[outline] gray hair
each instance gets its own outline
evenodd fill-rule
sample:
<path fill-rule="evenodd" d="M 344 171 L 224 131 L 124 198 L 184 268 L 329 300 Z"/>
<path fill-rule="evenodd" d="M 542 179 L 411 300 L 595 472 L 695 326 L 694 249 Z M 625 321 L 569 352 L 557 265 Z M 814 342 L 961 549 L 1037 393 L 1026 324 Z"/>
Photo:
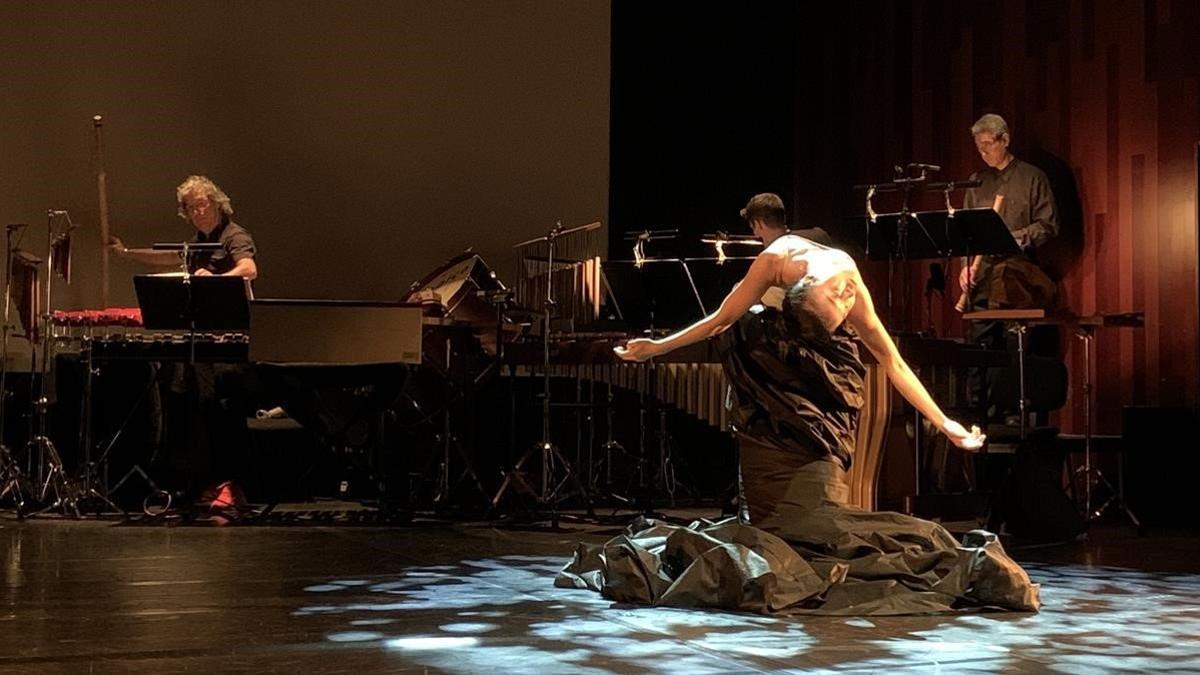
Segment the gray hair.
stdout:
<path fill-rule="evenodd" d="M 999 115 L 990 113 L 982 116 L 974 123 L 970 129 L 972 136 L 982 133 L 988 133 L 995 137 L 1009 134 L 1009 128 L 1004 118 Z"/>
<path fill-rule="evenodd" d="M 230 199 L 218 186 L 205 176 L 191 175 L 176 188 L 178 215 L 185 220 L 190 219 L 184 201 L 187 196 L 197 194 L 202 195 L 219 206 L 223 214 L 227 217 L 232 215 L 233 211 Z"/>

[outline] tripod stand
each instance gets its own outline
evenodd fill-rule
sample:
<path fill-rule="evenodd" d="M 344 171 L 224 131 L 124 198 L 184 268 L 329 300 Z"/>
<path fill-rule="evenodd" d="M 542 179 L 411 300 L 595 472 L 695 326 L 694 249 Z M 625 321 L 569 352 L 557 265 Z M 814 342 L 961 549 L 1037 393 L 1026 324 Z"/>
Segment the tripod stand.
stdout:
<path fill-rule="evenodd" d="M 25 498 L 31 493 L 18 463 L 5 442 L 8 391 L 7 382 L 9 355 L 9 339 L 11 314 L 13 243 L 13 233 L 27 226 L 23 224 L 11 224 L 6 226 L 5 288 L 3 323 L 3 351 L 0 359 L 0 499 L 7 497 L 12 499 L 18 518 L 23 517 Z"/>
<path fill-rule="evenodd" d="M 601 455 L 599 459 L 591 456 L 588 478 L 588 488 L 595 495 L 601 495 L 620 505 L 628 505 L 634 501 L 630 496 L 615 491 L 613 471 L 614 463 L 614 456 L 624 456 L 628 454 L 623 444 L 615 438 L 615 413 L 613 385 L 609 382 L 605 386 L 604 401 L 605 439 L 599 449 Z M 637 469 L 641 476 L 642 468 L 640 460 Z M 625 490 L 629 488 L 627 483 Z"/>
<path fill-rule="evenodd" d="M 550 364 L 550 338 L 553 309 L 556 304 L 553 293 L 553 278 L 555 247 L 558 239 L 576 233 L 599 229 L 600 222 L 564 229 L 560 222 L 544 236 L 518 244 L 513 248 L 520 248 L 539 242 L 545 242 L 547 249 L 546 288 L 542 310 L 542 356 L 541 431 L 540 440 L 520 457 L 511 470 L 504 475 L 504 479 L 491 502 L 492 510 L 497 507 L 510 487 L 515 485 L 533 497 L 539 505 L 550 509 L 552 526 L 557 526 L 558 516 L 557 505 L 576 492 L 583 499 L 589 516 L 594 516 L 590 495 L 572 465 L 551 438 L 551 418 L 552 398 Z M 524 476 L 524 467 L 535 458 L 540 462 L 539 485 L 535 488 Z M 569 483 L 573 488 L 573 492 L 562 492 Z"/>
<path fill-rule="evenodd" d="M 1082 476 L 1084 483 L 1083 515 L 1088 522 L 1101 517 L 1110 506 L 1117 506 L 1140 533 L 1142 529 L 1141 523 L 1125 501 L 1123 490 L 1114 487 L 1097 466 L 1092 463 L 1093 415 L 1094 384 L 1092 378 L 1092 367 L 1095 332 L 1099 325 L 1083 321 L 1075 325 L 1076 337 L 1082 341 L 1084 346 L 1084 380 L 1083 384 L 1085 420 L 1084 427 L 1084 465 L 1076 469 L 1072 479 Z M 1093 503 L 1093 487 L 1097 484 L 1103 485 L 1109 492 L 1109 498 L 1097 507 Z"/>
<path fill-rule="evenodd" d="M 454 356 L 466 357 L 455 349 L 456 340 L 448 335 L 444 342 L 444 361 L 438 365 L 427 358 L 424 363 L 432 366 L 435 372 L 439 373 L 448 385 L 445 404 L 441 416 L 441 429 L 438 435 L 439 446 L 437 451 L 429 460 L 437 460 L 437 474 L 432 502 L 436 511 L 450 505 L 454 489 L 468 478 L 486 503 L 487 496 L 470 457 L 464 448 L 461 440 L 455 431 L 454 410 L 457 404 L 465 402 L 469 411 L 472 397 L 471 382 L 463 383 L 462 379 L 470 379 L 469 374 L 464 378 L 456 378 Z M 463 470 L 456 480 L 452 478 L 455 455 Z"/>
<path fill-rule="evenodd" d="M 15 459 L 6 445 L 0 444 L 0 499 L 11 498 L 18 518 L 23 518 L 24 514 L 25 496 L 28 492 L 24 477 Z"/>
<path fill-rule="evenodd" d="M 632 261 L 609 261 L 603 268 L 612 293 L 612 301 L 617 314 L 630 328 L 641 330 L 652 337 L 658 334 L 660 325 L 674 326 L 687 325 L 709 314 L 688 264 L 696 259 L 646 257 L 644 245 L 647 241 L 674 239 L 678 232 L 674 230 L 629 232 L 624 239 L 634 242 Z M 639 387 L 637 462 L 637 490 L 632 496 L 635 507 L 645 515 L 654 515 L 652 488 L 662 488 L 673 506 L 677 484 L 667 421 L 668 409 L 662 399 L 662 383 L 669 384 L 670 371 L 664 371 L 656 359 L 650 359 L 645 366 L 645 387 Z M 713 261 L 723 263 L 725 259 L 719 256 Z M 652 456 L 652 445 L 657 454 Z M 719 239 L 725 245 L 728 239 Z"/>
<path fill-rule="evenodd" d="M 70 234 L 75 227 L 66 211 L 49 210 L 47 222 L 47 278 L 45 288 L 44 312 L 40 315 L 41 325 L 41 359 L 39 364 L 36 341 L 31 341 L 31 370 L 36 371 L 36 386 L 31 377 L 31 407 L 27 451 L 30 457 L 37 457 L 37 499 L 44 507 L 29 515 L 36 516 L 60 508 L 64 515 L 80 518 L 79 502 L 83 494 L 79 486 L 68 477 L 60 454 L 48 434 L 47 422 L 50 402 L 47 393 L 47 382 L 50 372 L 50 354 L 53 336 L 52 311 L 52 293 L 55 272 L 60 273 L 69 283 L 70 267 Z M 55 232 L 55 222 L 64 217 L 67 226 L 64 232 Z M 52 493 L 54 501 L 47 501 Z"/>
<path fill-rule="evenodd" d="M 143 512 L 150 516 L 158 515 L 170 508 L 172 498 L 169 492 L 163 491 L 140 464 L 136 463 L 102 495 L 95 489 L 94 484 L 104 485 L 105 481 L 99 480 L 96 476 L 99 466 L 107 467 L 110 455 L 155 387 L 159 385 L 159 378 L 163 369 L 153 366 L 150 376 L 120 425 L 107 439 L 96 461 L 91 461 L 92 442 L 92 403 L 94 399 L 94 376 L 99 372 L 95 365 L 93 349 L 90 344 L 85 343 L 86 356 L 85 365 L 88 370 L 85 381 L 84 408 L 84 457 L 83 488 L 88 496 L 99 499 L 113 509 L 126 513 L 109 498 L 135 476 L 140 477 L 151 491 L 143 500 Z M 150 506 L 154 497 L 163 501 L 162 508 Z M 147 461 L 147 465 L 154 462 L 155 451 Z"/>

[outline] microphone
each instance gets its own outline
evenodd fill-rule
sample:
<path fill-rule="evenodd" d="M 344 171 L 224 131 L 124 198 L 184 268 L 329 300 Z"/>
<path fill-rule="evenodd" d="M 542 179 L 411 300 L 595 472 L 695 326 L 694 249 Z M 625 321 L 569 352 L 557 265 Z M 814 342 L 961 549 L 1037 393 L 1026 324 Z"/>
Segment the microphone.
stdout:
<path fill-rule="evenodd" d="M 941 166 L 939 165 L 922 163 L 911 163 L 907 165 L 909 169 L 919 169 L 924 171 L 937 172 L 941 172 Z"/>

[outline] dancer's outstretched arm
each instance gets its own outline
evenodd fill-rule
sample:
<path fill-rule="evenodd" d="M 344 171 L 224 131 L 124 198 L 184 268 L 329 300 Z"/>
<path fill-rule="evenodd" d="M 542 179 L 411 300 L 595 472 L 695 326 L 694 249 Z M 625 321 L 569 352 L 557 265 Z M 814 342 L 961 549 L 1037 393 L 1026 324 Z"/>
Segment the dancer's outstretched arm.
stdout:
<path fill-rule="evenodd" d="M 928 419 L 956 445 L 964 450 L 975 451 L 981 448 L 986 438 L 976 426 L 968 431 L 959 423 L 947 417 L 936 403 L 905 361 L 876 313 L 872 299 L 864 281 L 856 270 L 857 297 L 847 319 L 868 349 L 885 369 L 890 380 L 904 398 Z"/>
<path fill-rule="evenodd" d="M 661 339 L 642 338 L 631 340 L 623 347 L 617 347 L 613 350 L 623 359 L 633 361 L 644 361 L 648 359 L 720 334 L 738 321 L 752 306 L 760 301 L 762 296 L 770 287 L 776 277 L 776 270 L 780 257 L 778 252 L 767 250 L 760 254 L 751 265 L 744 278 L 732 290 L 722 302 L 718 310 L 686 328 Z"/>

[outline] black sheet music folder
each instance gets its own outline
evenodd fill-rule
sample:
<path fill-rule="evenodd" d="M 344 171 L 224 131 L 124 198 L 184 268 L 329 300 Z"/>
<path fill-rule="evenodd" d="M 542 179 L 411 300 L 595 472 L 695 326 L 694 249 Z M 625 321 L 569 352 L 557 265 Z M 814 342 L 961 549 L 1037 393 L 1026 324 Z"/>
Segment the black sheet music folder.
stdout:
<path fill-rule="evenodd" d="M 134 285 L 145 328 L 153 330 L 240 331 L 249 331 L 249 282 L 241 276 L 184 276 L 180 274 L 165 275 L 134 275 Z"/>

